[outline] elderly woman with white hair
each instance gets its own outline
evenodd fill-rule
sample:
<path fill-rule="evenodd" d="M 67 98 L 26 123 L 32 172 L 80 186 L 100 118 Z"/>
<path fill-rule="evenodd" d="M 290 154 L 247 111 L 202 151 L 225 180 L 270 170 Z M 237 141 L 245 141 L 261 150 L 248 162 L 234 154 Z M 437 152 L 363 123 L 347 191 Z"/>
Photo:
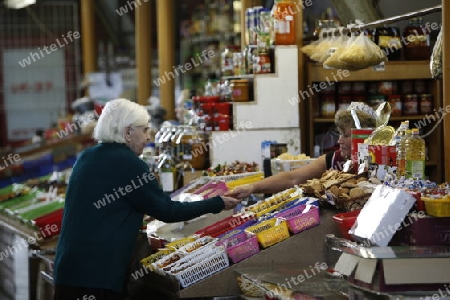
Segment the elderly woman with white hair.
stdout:
<path fill-rule="evenodd" d="M 139 229 L 146 214 L 164 222 L 176 222 L 189 220 L 207 213 L 215 213 L 234 208 L 240 201 L 229 197 L 216 197 L 202 201 L 187 203 L 172 201 L 168 195 L 164 193 L 145 162 L 138 157 L 149 139 L 148 131 L 149 115 L 144 107 L 125 99 L 118 99 L 108 102 L 105 106 L 94 130 L 94 139 L 100 143 L 82 152 L 75 163 L 67 188 L 62 228 L 57 247 L 54 268 L 55 300 L 84 299 L 109 300 L 124 299 L 123 288 L 126 281 L 127 270 L 134 248 Z"/>

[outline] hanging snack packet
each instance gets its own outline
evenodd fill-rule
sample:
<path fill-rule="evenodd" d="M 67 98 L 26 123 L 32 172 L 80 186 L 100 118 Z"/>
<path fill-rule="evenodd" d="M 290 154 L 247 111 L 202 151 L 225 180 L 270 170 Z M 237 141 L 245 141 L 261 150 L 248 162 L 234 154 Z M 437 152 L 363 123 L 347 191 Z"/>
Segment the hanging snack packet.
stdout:
<path fill-rule="evenodd" d="M 441 79 L 442 77 L 442 68 L 443 64 L 442 55 L 442 27 L 437 38 L 437 40 L 434 46 L 430 62 L 430 68 L 433 80 L 434 79 Z"/>
<path fill-rule="evenodd" d="M 384 52 L 362 32 L 348 48 L 340 55 L 339 60 L 347 64 L 355 70 L 358 69 L 362 69 L 379 64 L 380 63 L 388 60 Z"/>

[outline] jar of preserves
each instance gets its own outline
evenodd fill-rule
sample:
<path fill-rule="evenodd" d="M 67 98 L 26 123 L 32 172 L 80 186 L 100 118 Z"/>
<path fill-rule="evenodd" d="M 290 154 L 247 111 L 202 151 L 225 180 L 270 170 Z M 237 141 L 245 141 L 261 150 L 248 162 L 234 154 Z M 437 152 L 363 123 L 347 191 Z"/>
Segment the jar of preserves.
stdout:
<path fill-rule="evenodd" d="M 367 83 L 367 90 L 369 95 L 374 95 L 379 93 L 378 90 L 378 82 L 374 81 L 371 81 Z"/>
<path fill-rule="evenodd" d="M 272 10 L 274 25 L 275 45 L 295 45 L 296 32 L 295 31 L 295 21 L 294 14 L 298 10 L 295 5 L 291 0 L 275 0 Z"/>
<path fill-rule="evenodd" d="M 402 104 L 401 95 L 389 95 L 387 100 L 391 107 L 391 116 L 401 116 L 402 114 Z"/>
<path fill-rule="evenodd" d="M 414 93 L 419 94 L 423 94 L 427 93 L 428 89 L 426 81 L 421 79 L 419 79 L 414 81 Z"/>
<path fill-rule="evenodd" d="M 405 27 L 403 34 L 405 46 L 404 53 L 406 60 L 429 60 L 431 55 L 430 37 L 430 33 L 423 25 L 423 19 L 420 17 L 410 19 L 409 25 Z"/>
<path fill-rule="evenodd" d="M 268 52 L 264 51 L 258 51 L 256 56 L 255 57 L 253 65 L 253 73 L 256 74 L 260 74 L 271 73 L 271 60 Z"/>
<path fill-rule="evenodd" d="M 402 48 L 401 39 L 400 33 L 398 28 L 390 26 L 385 25 L 375 29 L 373 34 L 374 38 L 374 42 L 384 51 L 387 56 L 389 60 L 399 60 L 401 56 L 401 52 Z"/>
<path fill-rule="evenodd" d="M 401 82 L 401 93 L 404 94 L 410 94 L 414 93 L 414 82 L 411 80 L 405 80 Z"/>
<path fill-rule="evenodd" d="M 419 113 L 418 96 L 417 94 L 408 94 L 404 96 L 403 103 L 403 114 L 406 115 L 416 115 Z"/>
<path fill-rule="evenodd" d="M 365 82 L 361 81 L 357 81 L 352 83 L 352 93 L 355 95 L 362 95 L 366 93 L 366 86 Z"/>
<path fill-rule="evenodd" d="M 230 85 L 232 92 L 231 98 L 233 102 L 246 102 L 250 101 L 249 85 L 249 81 L 245 79 L 237 79 L 235 80 L 231 80 Z"/>
<path fill-rule="evenodd" d="M 423 114 L 429 114 L 433 112 L 434 105 L 433 102 L 433 98 L 431 94 L 421 94 L 420 97 L 420 113 Z"/>
<path fill-rule="evenodd" d="M 232 76 L 234 75 L 234 71 L 233 60 L 234 53 L 238 51 L 238 46 L 232 45 L 228 45 L 222 53 L 221 56 L 221 70 L 222 76 Z"/>
<path fill-rule="evenodd" d="M 338 84 L 338 94 L 350 94 L 352 90 L 352 83 L 350 82 L 341 82 L 339 83 Z"/>
<path fill-rule="evenodd" d="M 330 95 L 334 96 L 336 91 L 336 85 L 334 84 L 326 84 L 326 86 L 325 88 L 320 90 L 320 94 L 323 95 Z M 320 86 L 320 82 L 316 82 L 315 84 Z"/>
<path fill-rule="evenodd" d="M 336 106 L 335 99 L 334 95 L 323 95 L 321 98 L 321 105 L 320 109 L 321 113 L 321 117 L 328 118 L 334 117 L 336 110 Z"/>
<path fill-rule="evenodd" d="M 378 91 L 380 94 L 387 95 L 397 94 L 398 92 L 398 85 L 396 81 L 382 81 L 378 83 Z"/>

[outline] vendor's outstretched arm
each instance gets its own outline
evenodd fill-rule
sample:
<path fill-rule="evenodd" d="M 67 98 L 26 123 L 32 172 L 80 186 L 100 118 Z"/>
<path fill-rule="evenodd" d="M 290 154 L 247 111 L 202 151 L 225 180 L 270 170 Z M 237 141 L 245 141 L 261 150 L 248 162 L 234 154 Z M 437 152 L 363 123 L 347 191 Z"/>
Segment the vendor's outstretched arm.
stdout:
<path fill-rule="evenodd" d="M 267 178 L 250 185 L 242 186 L 235 189 L 227 193 L 226 196 L 241 198 L 247 197 L 253 193 L 276 193 L 292 187 L 296 185 L 304 183 L 308 180 L 314 178 L 320 178 L 322 174 L 326 171 L 326 162 L 325 155 L 321 156 L 311 163 L 299 169 L 288 172 L 281 172 L 276 175 Z"/>

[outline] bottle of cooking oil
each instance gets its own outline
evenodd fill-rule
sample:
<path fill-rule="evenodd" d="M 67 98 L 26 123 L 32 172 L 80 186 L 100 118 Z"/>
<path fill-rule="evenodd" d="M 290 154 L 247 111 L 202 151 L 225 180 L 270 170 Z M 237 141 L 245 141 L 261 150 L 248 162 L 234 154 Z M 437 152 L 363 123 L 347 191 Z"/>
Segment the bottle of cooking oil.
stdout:
<path fill-rule="evenodd" d="M 409 126 L 409 121 L 404 121 L 406 122 L 402 122 L 396 133 L 395 137 L 394 135 L 397 155 L 397 167 L 396 171 L 397 177 L 398 178 L 405 176 L 405 147 L 406 131 L 408 130 Z"/>
<path fill-rule="evenodd" d="M 406 178 L 412 178 L 425 179 L 425 157 L 426 159 L 425 150 L 425 141 L 419 135 L 419 128 L 414 128 L 410 137 L 406 139 L 405 143 L 406 155 L 405 159 L 406 161 Z"/>

